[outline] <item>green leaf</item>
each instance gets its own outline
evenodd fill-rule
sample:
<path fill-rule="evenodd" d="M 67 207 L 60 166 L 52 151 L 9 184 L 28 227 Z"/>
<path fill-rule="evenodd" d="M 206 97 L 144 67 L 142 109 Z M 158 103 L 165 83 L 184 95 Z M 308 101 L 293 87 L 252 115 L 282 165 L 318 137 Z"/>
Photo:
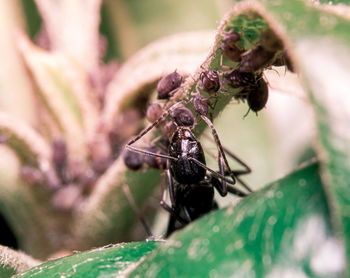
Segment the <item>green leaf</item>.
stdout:
<path fill-rule="evenodd" d="M 318 141 L 315 147 L 318 156 L 321 162 L 321 177 L 327 193 L 327 200 L 330 205 L 332 224 L 344 241 L 348 262 L 350 257 L 350 218 L 348 213 L 349 209 L 350 191 L 350 135 L 348 125 L 350 121 L 350 105 L 348 89 L 350 85 L 349 77 L 350 71 L 350 36 L 349 32 L 350 24 L 349 18 L 339 16 L 342 9 L 349 12 L 349 7 L 341 6 L 336 10 L 323 6 L 312 6 L 302 1 L 286 1 L 279 2 L 261 1 L 266 7 L 268 18 L 273 17 L 280 23 L 279 28 L 286 36 L 285 40 L 290 47 L 295 63 L 299 66 L 301 78 L 304 82 L 315 110 L 318 129 Z M 350 274 L 350 263 L 347 263 L 347 274 Z"/>
<path fill-rule="evenodd" d="M 159 245 L 159 242 L 153 241 L 149 241 L 143 242 L 126 243 L 107 246 L 89 251 L 80 253 L 70 256 L 55 260 L 42 264 L 14 277 L 19 277 L 28 278 L 32 277 L 43 278 L 49 277 L 53 278 L 68 277 L 73 277 L 77 278 L 82 277 L 99 277 L 103 278 L 112 277 L 116 277 L 116 275 L 122 275 L 127 268 L 131 268 L 152 250 Z"/>
<path fill-rule="evenodd" d="M 327 205 L 318 172 L 317 164 L 312 164 L 249 196 L 241 201 L 235 206 L 230 206 L 205 216 L 176 233 L 152 253 L 133 271 L 129 277 L 285 277 L 289 274 L 293 277 L 334 277 L 340 274 L 344 266 L 344 259 L 342 246 L 335 236 L 331 229 Z M 333 258 L 325 261 L 323 256 L 328 256 L 331 252 Z"/>

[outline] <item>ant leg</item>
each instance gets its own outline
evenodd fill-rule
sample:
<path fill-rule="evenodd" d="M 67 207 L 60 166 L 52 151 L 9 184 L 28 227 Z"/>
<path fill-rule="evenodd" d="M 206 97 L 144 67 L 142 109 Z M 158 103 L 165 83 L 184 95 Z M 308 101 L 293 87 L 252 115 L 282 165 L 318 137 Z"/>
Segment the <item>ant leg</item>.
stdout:
<path fill-rule="evenodd" d="M 206 116 L 202 115 L 201 116 L 201 117 L 207 124 L 210 128 L 217 147 L 219 153 L 219 157 L 220 158 L 220 154 L 222 158 L 226 167 L 229 172 L 229 174 L 234 181 L 235 181 L 235 177 L 232 172 L 231 170 L 225 154 L 223 148 L 216 131 L 213 124 L 212 123 Z M 219 163 L 220 161 L 221 160 L 219 158 Z"/>
<path fill-rule="evenodd" d="M 227 187 L 227 191 L 230 193 L 235 195 L 239 197 L 246 197 L 247 195 L 248 194 L 244 193 L 241 191 L 229 185 Z"/>
<path fill-rule="evenodd" d="M 163 121 L 175 108 L 177 106 L 181 104 L 182 104 L 181 100 L 180 102 L 176 103 L 168 109 L 154 122 L 143 130 L 135 137 L 128 141 L 127 145 L 125 146 L 127 147 L 133 144 L 141 138 L 151 130 Z"/>
<path fill-rule="evenodd" d="M 251 168 L 241 159 L 225 147 L 223 145 L 222 148 L 227 155 L 236 161 L 242 166 L 246 169 L 242 170 L 235 170 L 231 171 L 231 172 L 240 183 L 245 188 L 250 192 L 252 192 L 252 189 L 244 182 L 237 176 L 242 175 L 248 174 L 252 172 Z M 207 138 L 211 140 L 213 139 L 206 135 L 203 135 Z M 225 172 L 225 175 L 229 175 L 229 173 Z"/>
<path fill-rule="evenodd" d="M 131 151 L 139 153 L 150 156 L 163 158 L 173 160 L 177 160 L 177 158 L 163 154 L 154 153 L 149 151 L 138 148 L 133 146 L 127 145 L 124 147 L 130 151 Z"/>
<path fill-rule="evenodd" d="M 221 196 L 223 197 L 227 195 L 227 185 L 225 181 L 223 179 L 220 188 L 218 185 L 216 188 Z M 222 157 L 220 153 L 219 154 L 219 158 L 218 156 L 219 164 L 219 168 L 220 174 L 225 176 L 224 166 L 222 161 Z"/>
<path fill-rule="evenodd" d="M 192 161 L 198 165 L 199 166 L 209 171 L 214 176 L 219 179 L 223 180 L 228 183 L 233 185 L 234 184 L 237 182 L 234 180 L 229 179 L 219 173 L 216 172 L 201 162 L 196 159 L 192 157 L 187 158 Z"/>
<path fill-rule="evenodd" d="M 239 197 L 245 197 L 248 195 L 247 194 L 236 188 L 231 185 L 227 185 L 225 181 L 223 179 L 222 182 L 218 181 L 217 182 L 213 182 L 213 185 L 217 190 L 222 197 L 224 197 L 227 195 L 227 191 L 228 192 L 235 195 Z M 220 174 L 223 175 L 227 175 L 228 173 L 224 171 L 224 166 L 222 160 L 222 158 L 219 154 L 219 164 Z M 245 183 L 241 181 L 242 180 L 237 177 L 236 176 L 236 180 L 238 180 L 241 184 L 245 185 Z"/>
<path fill-rule="evenodd" d="M 130 191 L 129 187 L 127 185 L 123 185 L 122 188 L 123 191 L 132 209 L 135 213 L 139 219 L 146 232 L 149 237 L 152 237 L 153 235 L 149 226 L 140 212 Z"/>
<path fill-rule="evenodd" d="M 166 191 L 164 188 L 162 199 L 160 202 L 160 205 L 173 217 L 182 224 L 186 224 L 189 222 L 185 220 L 177 213 L 176 207 L 175 194 L 175 193 L 171 175 L 169 170 L 168 168 L 167 172 L 169 187 L 169 195 L 171 203 L 171 208 L 166 202 Z"/>

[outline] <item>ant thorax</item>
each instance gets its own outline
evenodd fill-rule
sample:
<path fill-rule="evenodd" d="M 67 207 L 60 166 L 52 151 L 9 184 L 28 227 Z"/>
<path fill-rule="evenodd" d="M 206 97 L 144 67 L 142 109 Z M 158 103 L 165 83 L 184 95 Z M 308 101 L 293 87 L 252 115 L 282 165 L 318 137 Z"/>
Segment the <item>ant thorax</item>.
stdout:
<path fill-rule="evenodd" d="M 182 184 L 188 184 L 197 183 L 203 180 L 207 171 L 192 160 L 193 159 L 205 164 L 205 158 L 203 150 L 201 145 L 196 139 L 192 133 L 189 128 L 183 127 L 179 127 L 173 136 L 171 142 L 169 146 L 169 155 L 178 159 L 176 160 L 170 160 L 170 169 L 172 175 L 176 181 Z"/>

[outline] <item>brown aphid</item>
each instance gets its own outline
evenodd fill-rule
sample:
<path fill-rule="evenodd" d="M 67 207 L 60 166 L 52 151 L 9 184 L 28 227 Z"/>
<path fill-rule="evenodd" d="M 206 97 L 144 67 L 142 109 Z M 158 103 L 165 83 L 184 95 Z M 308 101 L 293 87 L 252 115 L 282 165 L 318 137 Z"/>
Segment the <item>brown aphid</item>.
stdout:
<path fill-rule="evenodd" d="M 145 155 L 143 158 L 144 162 L 150 167 L 152 168 L 161 170 L 166 169 L 167 160 L 164 158 L 152 156 Z M 146 149 L 146 150 L 152 153 L 159 154 L 164 154 L 159 147 L 153 146 L 150 147 Z"/>
<path fill-rule="evenodd" d="M 240 64 L 239 67 L 239 71 L 244 72 L 254 72 L 260 70 L 269 65 L 269 64 L 273 58 L 275 53 L 265 50 L 263 47 L 259 46 L 257 47 L 252 49 L 246 52 L 242 55 L 242 59 Z"/>
<path fill-rule="evenodd" d="M 239 62 L 241 59 L 241 55 L 244 51 L 236 44 L 240 39 L 241 38 L 239 34 L 235 31 L 231 31 L 226 34 L 225 34 L 223 39 L 221 43 L 221 47 L 220 47 L 223 54 L 224 55 L 231 60 L 235 62 Z"/>
<path fill-rule="evenodd" d="M 191 127 L 194 125 L 194 121 L 195 119 L 193 114 L 191 110 L 183 106 L 180 106 L 173 111 L 171 112 L 171 116 L 173 119 L 176 125 L 179 126 Z"/>
<path fill-rule="evenodd" d="M 155 121 L 161 117 L 164 111 L 163 110 L 160 104 L 156 103 L 152 103 L 148 106 L 147 110 L 146 115 L 147 120 L 151 123 L 155 122 Z"/>
<path fill-rule="evenodd" d="M 58 211 L 64 212 L 68 212 L 70 211 L 80 203 L 81 197 L 81 190 L 77 184 L 71 184 L 67 185 L 58 190 L 53 197 L 52 202 L 53 207 Z"/>
<path fill-rule="evenodd" d="M 266 51 L 275 52 L 283 49 L 283 43 L 277 36 L 274 31 L 273 31 L 269 28 L 263 31 L 260 36 L 260 44 Z"/>
<path fill-rule="evenodd" d="M 39 170 L 36 168 L 28 166 L 22 166 L 20 172 L 20 176 L 27 184 L 32 185 L 38 184 L 42 182 L 43 180 L 43 173 Z"/>
<path fill-rule="evenodd" d="M 253 73 L 249 72 L 242 72 L 238 70 L 234 70 L 223 74 L 223 81 L 233 88 L 238 88 L 250 86 L 255 85 L 256 81 L 255 76 Z"/>
<path fill-rule="evenodd" d="M 64 171 L 66 167 L 67 163 L 67 159 L 68 153 L 66 144 L 64 140 L 60 138 L 57 138 L 53 140 L 52 147 L 52 161 L 58 174 L 60 177 L 64 176 Z"/>
<path fill-rule="evenodd" d="M 173 121 L 169 121 L 165 126 L 165 130 L 167 137 L 168 138 L 172 138 L 172 137 L 174 133 L 177 129 L 177 128 Z"/>
<path fill-rule="evenodd" d="M 158 99 L 167 99 L 171 97 L 176 91 L 180 86 L 182 82 L 182 76 L 175 70 L 174 72 L 165 76 L 158 82 L 157 87 Z"/>
<path fill-rule="evenodd" d="M 213 93 L 218 91 L 220 88 L 220 84 L 219 75 L 217 71 L 215 70 L 207 70 L 209 71 L 201 72 L 200 76 L 201 88 L 201 89 L 209 93 Z"/>
<path fill-rule="evenodd" d="M 209 108 L 208 99 L 204 97 L 199 93 L 198 93 L 194 96 L 193 101 L 193 103 L 195 111 L 199 114 L 202 115 L 207 115 Z"/>
<path fill-rule="evenodd" d="M 247 100 L 250 110 L 254 111 L 256 113 L 264 108 L 267 102 L 268 98 L 268 88 L 267 84 L 263 78 L 260 78 L 258 81 L 256 86 L 251 88 L 247 98 Z"/>
<path fill-rule="evenodd" d="M 125 165 L 130 169 L 135 171 L 141 168 L 144 160 L 143 159 L 143 155 L 140 154 L 136 152 L 128 151 L 130 150 L 125 150 L 123 157 Z"/>

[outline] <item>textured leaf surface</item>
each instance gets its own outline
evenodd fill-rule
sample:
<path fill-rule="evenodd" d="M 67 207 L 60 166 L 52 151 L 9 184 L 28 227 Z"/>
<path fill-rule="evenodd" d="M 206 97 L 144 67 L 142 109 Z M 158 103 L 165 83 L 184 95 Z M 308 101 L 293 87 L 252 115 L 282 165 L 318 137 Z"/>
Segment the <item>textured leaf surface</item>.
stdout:
<path fill-rule="evenodd" d="M 77 254 L 52 261 L 46 263 L 33 268 L 26 272 L 13 277 L 19 277 L 28 278 L 32 277 L 43 278 L 49 277 L 54 278 L 67 277 L 65 278 L 72 277 L 76 278 L 83 277 L 99 277 L 103 278 L 120 276 L 126 268 L 131 267 L 136 263 L 144 256 L 156 247 L 160 243 L 153 241 L 147 242 L 138 242 L 108 246 Z"/>
<path fill-rule="evenodd" d="M 41 263 L 40 261 L 35 260 L 21 252 L 15 251 L 9 248 L 2 246 L 0 246 L 0 277 L 5 278 L 10 277 L 14 274 L 22 272 Z"/>
<path fill-rule="evenodd" d="M 340 274 L 344 265 L 343 249 L 340 243 L 334 236 L 331 230 L 325 196 L 322 188 L 317 165 L 313 164 L 259 191 L 244 199 L 235 206 L 220 210 L 204 217 L 176 233 L 163 245 L 158 248 L 152 253 L 133 271 L 129 277 L 288 277 L 334 277 Z M 329 253 L 333 254 L 331 258 L 325 259 Z"/>

